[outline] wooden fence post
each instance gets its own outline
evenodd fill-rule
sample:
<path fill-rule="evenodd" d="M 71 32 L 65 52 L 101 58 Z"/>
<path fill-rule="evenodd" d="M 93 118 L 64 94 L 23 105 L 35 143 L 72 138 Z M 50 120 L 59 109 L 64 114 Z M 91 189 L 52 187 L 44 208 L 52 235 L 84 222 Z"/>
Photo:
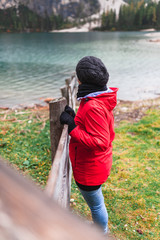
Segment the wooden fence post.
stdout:
<path fill-rule="evenodd" d="M 75 76 L 73 76 L 70 78 L 65 80 L 68 90 L 69 99 L 68 97 L 69 106 L 71 106 L 75 111 L 75 106 L 76 90 L 76 80 Z"/>
<path fill-rule="evenodd" d="M 66 85 L 60 88 L 62 96 L 63 98 L 64 96 L 67 100 L 67 104 L 69 105 L 69 94 L 68 87 Z"/>
<path fill-rule="evenodd" d="M 68 87 L 71 82 L 73 80 L 71 78 L 66 78 L 68 79 L 65 79 L 66 84 Z"/>
<path fill-rule="evenodd" d="M 67 104 L 67 100 L 64 98 L 60 98 L 55 100 L 49 103 L 50 117 L 50 129 L 51 147 L 51 158 L 53 163 L 54 158 L 57 148 L 62 131 L 63 127 L 60 123 L 60 119 L 59 121 L 60 115 L 64 109 L 65 105 Z"/>
<path fill-rule="evenodd" d="M 69 144 L 68 127 L 66 124 L 63 129 L 60 123 L 59 118 L 61 113 L 64 109 L 66 103 L 74 109 L 75 109 L 76 82 L 75 76 L 73 74 L 72 78 L 66 79 L 66 86 L 61 87 L 62 98 L 49 102 L 50 112 L 50 124 L 51 142 L 52 162 L 52 166 L 49 177 L 47 183 L 46 189 L 46 193 L 53 199 L 65 208 L 69 207 L 70 196 L 71 182 L 71 177 L 72 171 L 71 164 L 69 160 Z"/>

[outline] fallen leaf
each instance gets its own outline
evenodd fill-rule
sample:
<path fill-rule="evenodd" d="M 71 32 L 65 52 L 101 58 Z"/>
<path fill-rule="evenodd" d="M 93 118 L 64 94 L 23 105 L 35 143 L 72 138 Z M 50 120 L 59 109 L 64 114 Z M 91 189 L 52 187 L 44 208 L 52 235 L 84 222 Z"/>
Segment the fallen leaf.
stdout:
<path fill-rule="evenodd" d="M 11 118 L 13 119 L 8 119 L 0 120 L 4 122 L 10 121 L 8 122 L 11 122 L 18 120 L 15 118 Z"/>
<path fill-rule="evenodd" d="M 47 98 L 43 100 L 45 101 L 43 102 L 49 103 L 51 101 L 55 100 L 55 98 Z"/>
<path fill-rule="evenodd" d="M 5 135 L 7 132 L 7 130 L 2 130 L 0 133 L 0 134 Z"/>
<path fill-rule="evenodd" d="M 135 230 L 140 234 L 143 234 L 142 230 L 140 229 Z"/>
<path fill-rule="evenodd" d="M 150 167 L 146 167 L 146 170 L 151 171 L 153 169 Z"/>
<path fill-rule="evenodd" d="M 140 216 L 142 220 L 146 220 L 145 219 L 142 215 L 138 215 Z"/>

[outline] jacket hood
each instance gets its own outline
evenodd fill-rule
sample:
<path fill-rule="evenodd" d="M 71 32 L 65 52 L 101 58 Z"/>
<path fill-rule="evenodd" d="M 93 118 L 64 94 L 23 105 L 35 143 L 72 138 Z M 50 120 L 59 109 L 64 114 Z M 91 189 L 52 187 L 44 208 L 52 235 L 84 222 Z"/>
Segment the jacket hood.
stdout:
<path fill-rule="evenodd" d="M 113 91 L 109 93 L 103 93 L 99 95 L 98 95 L 95 97 L 88 97 L 88 99 L 94 99 L 95 101 L 102 102 L 106 107 L 109 111 L 112 111 L 115 107 L 117 103 L 117 94 L 118 88 L 111 88 L 111 87 L 109 88 Z"/>

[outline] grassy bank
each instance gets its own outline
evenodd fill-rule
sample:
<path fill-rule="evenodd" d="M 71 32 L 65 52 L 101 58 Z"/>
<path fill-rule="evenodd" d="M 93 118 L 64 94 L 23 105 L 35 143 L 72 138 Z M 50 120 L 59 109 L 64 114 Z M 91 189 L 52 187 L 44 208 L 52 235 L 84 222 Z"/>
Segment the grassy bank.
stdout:
<path fill-rule="evenodd" d="M 31 175 L 32 179 L 43 186 L 46 182 L 51 166 L 50 149 L 50 136 L 48 116 L 48 108 L 42 108 L 37 109 L 18 110 L 14 111 L 10 110 L 5 111 L 1 110 L 0 113 L 0 155 L 11 162 L 14 166 L 24 174 Z"/>
<path fill-rule="evenodd" d="M 107 182 L 103 186 L 103 191 L 109 215 L 109 225 L 112 232 L 116 235 L 117 239 L 125 240 L 126 239 L 145 239 L 156 240 L 160 239 L 160 226 L 159 222 L 160 212 L 160 163 L 159 165 L 160 157 L 160 109 L 150 109 L 142 119 L 136 123 L 130 123 L 126 121 L 121 122 L 116 131 L 116 137 L 113 145 L 114 149 L 113 154 L 113 165 L 111 174 Z M 75 209 L 80 213 L 86 215 L 90 220 L 90 213 L 88 207 L 84 202 L 75 184 L 73 184 L 72 193 L 72 198 L 75 199 L 73 204 Z"/>
<path fill-rule="evenodd" d="M 135 104 L 135 107 L 129 103 L 121 103 L 119 104 L 115 113 L 116 127 L 116 137 L 113 145 L 114 149 L 113 155 L 114 157 L 112 172 L 108 180 L 103 186 L 105 201 L 109 214 L 109 225 L 112 232 L 116 235 L 117 239 L 125 240 L 126 239 L 152 239 L 156 240 L 160 239 L 159 233 L 160 201 L 159 171 L 160 149 L 160 109 L 157 105 L 153 107 L 151 102 L 147 107 Z M 0 155 L 8 160 L 17 168 L 23 171 L 24 174 L 28 174 L 37 182 L 44 186 L 50 169 L 50 149 L 49 132 L 48 109 L 26 109 L 28 110 L 8 111 L 0 111 Z M 72 197 L 74 200 L 72 204 L 73 209 L 80 214 L 85 216 L 90 219 L 90 213 L 88 208 L 78 190 L 74 182 L 72 183 Z M 126 119 L 130 119 L 129 123 Z"/>

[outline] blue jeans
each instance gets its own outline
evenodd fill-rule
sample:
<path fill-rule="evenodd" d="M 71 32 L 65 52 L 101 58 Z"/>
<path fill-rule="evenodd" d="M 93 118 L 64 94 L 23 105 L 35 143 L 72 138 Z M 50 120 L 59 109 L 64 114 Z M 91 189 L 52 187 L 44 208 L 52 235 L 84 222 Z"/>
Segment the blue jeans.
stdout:
<path fill-rule="evenodd" d="M 93 222 L 97 224 L 103 229 L 104 233 L 107 233 L 108 227 L 108 215 L 107 210 L 105 206 L 104 199 L 102 192 L 102 187 L 99 188 L 99 189 L 91 191 L 85 191 L 81 189 L 80 190 L 80 191 L 88 205 L 91 211 Z"/>

